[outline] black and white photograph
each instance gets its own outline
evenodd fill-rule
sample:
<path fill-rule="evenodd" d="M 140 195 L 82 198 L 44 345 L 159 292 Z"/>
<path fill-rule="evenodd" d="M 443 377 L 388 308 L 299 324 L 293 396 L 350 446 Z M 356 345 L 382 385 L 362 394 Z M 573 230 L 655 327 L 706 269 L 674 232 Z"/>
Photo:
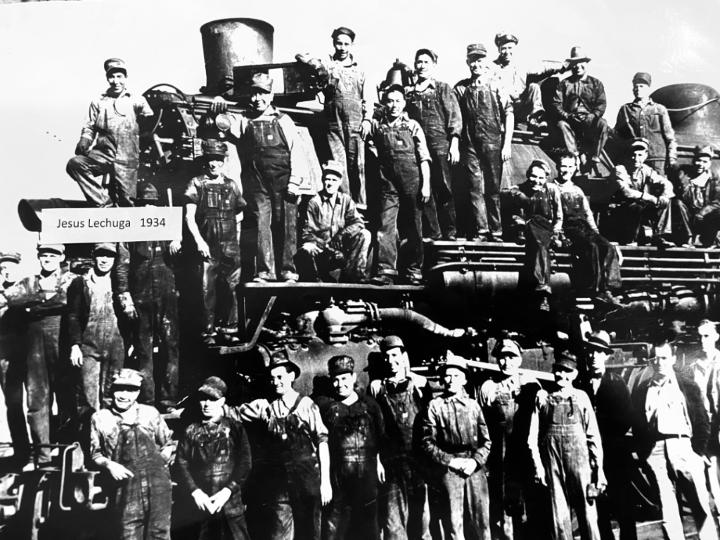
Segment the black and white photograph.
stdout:
<path fill-rule="evenodd" d="M 517 0 L 503 2 L 374 0 L 0 0 L 0 149 L 3 195 L 0 199 L 0 540 L 718 540 L 720 528 L 720 201 L 720 2 Z"/>

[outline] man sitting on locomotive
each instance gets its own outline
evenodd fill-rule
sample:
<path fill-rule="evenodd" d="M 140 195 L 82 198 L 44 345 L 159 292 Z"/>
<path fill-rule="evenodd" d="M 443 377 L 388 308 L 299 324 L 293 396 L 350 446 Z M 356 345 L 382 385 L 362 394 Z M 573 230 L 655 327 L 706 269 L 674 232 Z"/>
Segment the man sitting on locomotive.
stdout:
<path fill-rule="evenodd" d="M 296 256 L 297 266 L 303 281 L 313 281 L 329 278 L 330 271 L 341 268 L 341 281 L 357 282 L 366 280 L 367 255 L 370 245 L 371 236 L 369 231 L 365 229 L 364 221 L 350 195 L 338 192 L 343 176 L 343 167 L 340 162 L 331 160 L 323 164 L 323 189 L 309 201 L 303 222 L 302 245 Z"/>

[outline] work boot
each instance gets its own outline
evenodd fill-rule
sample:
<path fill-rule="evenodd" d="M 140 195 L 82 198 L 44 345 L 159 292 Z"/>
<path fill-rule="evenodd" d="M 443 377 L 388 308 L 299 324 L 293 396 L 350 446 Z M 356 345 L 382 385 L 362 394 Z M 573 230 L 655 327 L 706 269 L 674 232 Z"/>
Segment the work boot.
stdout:
<path fill-rule="evenodd" d="M 276 281 L 276 277 L 268 272 L 260 272 L 253 278 L 253 282 L 258 283 L 264 283 L 272 281 Z"/>
<path fill-rule="evenodd" d="M 665 249 L 673 247 L 676 247 L 675 243 L 663 237 L 658 235 L 653 240 L 653 244 L 660 249 Z"/>
<path fill-rule="evenodd" d="M 288 271 L 283 271 L 280 276 L 280 280 L 285 282 L 286 283 L 295 283 L 299 280 L 299 276 L 296 272 Z"/>
<path fill-rule="evenodd" d="M 394 279 L 391 275 L 385 274 L 380 274 L 372 277 L 370 281 L 372 284 L 382 286 L 390 285 L 394 285 Z"/>
<path fill-rule="evenodd" d="M 605 291 L 599 292 L 595 298 L 595 302 L 596 301 L 617 307 L 623 307 L 624 305 L 620 300 L 613 295 L 610 291 L 606 290 Z"/>

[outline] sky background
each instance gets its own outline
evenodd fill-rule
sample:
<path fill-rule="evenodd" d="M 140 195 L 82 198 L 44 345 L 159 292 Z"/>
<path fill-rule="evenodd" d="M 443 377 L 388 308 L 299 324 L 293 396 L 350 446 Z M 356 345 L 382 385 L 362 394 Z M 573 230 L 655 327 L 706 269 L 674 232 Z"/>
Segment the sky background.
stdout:
<path fill-rule="evenodd" d="M 397 57 L 409 64 L 417 47 L 430 47 L 439 54 L 437 77 L 451 84 L 466 76 L 465 45 L 479 41 L 494 53 L 493 37 L 499 30 L 516 34 L 520 40 L 516 56 L 523 65 L 544 59 L 563 60 L 573 45 L 581 45 L 592 59 L 588 72 L 604 82 L 609 103 L 606 115 L 612 126 L 619 106 L 632 98 L 630 79 L 637 70 L 651 72 L 654 88 L 680 82 L 698 82 L 720 89 L 720 33 L 716 30 L 720 15 L 720 0 L 681 2 L 641 0 L 600 0 L 579 2 L 570 0 L 442 1 L 368 0 L 363 2 L 307 0 L 303 1 L 151 0 L 82 0 L 75 2 L 36 2 L 0 5 L 0 112 L 5 128 L 0 133 L 3 195 L 0 199 L 0 250 L 18 250 L 25 255 L 25 271 L 35 271 L 34 247 L 38 236 L 23 229 L 15 211 L 19 198 L 83 198 L 77 186 L 65 173 L 65 164 L 73 152 L 90 99 L 106 89 L 102 61 L 117 55 L 128 63 L 128 87 L 140 92 L 159 82 L 173 83 L 187 93 L 195 93 L 206 82 L 199 26 L 211 20 L 234 17 L 262 18 L 274 26 L 274 62 L 292 61 L 297 51 L 323 56 L 331 52 L 330 32 L 339 25 L 348 26 L 357 32 L 355 55 L 374 85 L 381 80 Z"/>

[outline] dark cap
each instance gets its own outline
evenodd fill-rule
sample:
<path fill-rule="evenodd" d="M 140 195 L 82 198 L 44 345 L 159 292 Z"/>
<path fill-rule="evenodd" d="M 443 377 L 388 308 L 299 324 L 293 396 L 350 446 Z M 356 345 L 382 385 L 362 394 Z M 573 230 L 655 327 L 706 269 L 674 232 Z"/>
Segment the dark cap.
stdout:
<path fill-rule="evenodd" d="M 567 62 L 572 63 L 576 63 L 587 62 L 591 61 L 591 58 L 585 54 L 581 46 L 575 46 L 571 48 L 569 59 L 568 57 L 566 60 Z"/>
<path fill-rule="evenodd" d="M 120 71 L 127 75 L 127 71 L 125 62 L 121 59 L 117 58 L 109 58 L 104 63 L 104 69 L 106 76 L 116 71 Z"/>
<path fill-rule="evenodd" d="M 344 168 L 341 162 L 334 160 L 329 160 L 322 164 L 322 171 L 323 177 L 327 175 L 333 175 L 342 178 L 344 174 Z"/>
<path fill-rule="evenodd" d="M 714 149 L 711 145 L 706 145 L 704 146 L 696 146 L 694 150 L 694 154 L 696 157 L 701 156 L 706 156 L 712 158 L 716 155 Z"/>
<path fill-rule="evenodd" d="M 299 376 L 301 371 L 299 366 L 293 362 L 289 360 L 285 351 L 277 351 L 271 355 L 267 370 L 269 372 L 278 367 L 284 367 L 290 371 L 294 372 L 296 378 Z"/>
<path fill-rule="evenodd" d="M 438 57 L 438 56 L 435 52 L 430 49 L 426 48 L 421 48 L 416 51 L 415 56 L 416 61 L 418 57 L 422 55 L 426 55 L 430 57 L 434 63 L 437 63 Z"/>
<path fill-rule="evenodd" d="M 140 388 L 142 383 L 143 377 L 141 373 L 135 370 L 127 368 L 123 368 L 114 374 L 112 380 L 112 386 L 127 386 Z"/>
<path fill-rule="evenodd" d="M 642 137 L 637 137 L 633 139 L 632 139 L 630 143 L 631 150 L 632 149 L 637 148 L 641 148 L 645 150 L 649 150 L 649 144 L 648 140 Z"/>
<path fill-rule="evenodd" d="M 273 88 L 273 81 L 271 77 L 266 73 L 256 73 L 252 76 L 250 88 L 260 89 L 261 90 L 268 93 L 272 92 Z"/>
<path fill-rule="evenodd" d="M 506 33 L 497 33 L 494 41 L 496 46 L 499 47 L 507 43 L 514 42 L 512 43 L 518 44 L 518 38 L 512 34 Z"/>
<path fill-rule="evenodd" d="M 334 41 L 339 35 L 346 35 L 350 37 L 350 39 L 354 42 L 356 35 L 354 31 L 346 27 L 339 27 L 332 31 L 331 37 Z"/>
<path fill-rule="evenodd" d="M 0 262 L 4 262 L 7 261 L 17 263 L 19 264 L 21 260 L 21 255 L 17 252 L 0 252 Z"/>
<path fill-rule="evenodd" d="M 650 74 L 646 72 L 638 72 L 633 76 L 632 83 L 635 84 L 644 84 L 650 86 L 652 83 L 652 79 Z"/>
<path fill-rule="evenodd" d="M 93 248 L 93 254 L 102 251 L 108 252 L 114 254 L 112 255 L 117 255 L 117 247 L 116 243 L 106 242 L 101 243 L 96 243 Z"/>
<path fill-rule="evenodd" d="M 354 361 L 351 357 L 344 355 L 339 355 L 331 358 L 328 362 L 328 371 L 331 378 L 346 373 L 354 373 L 355 369 Z"/>
<path fill-rule="evenodd" d="M 511 355 L 514 356 L 522 356 L 523 349 L 517 341 L 509 338 L 503 338 L 498 340 L 492 352 L 492 356 L 498 358 Z"/>
<path fill-rule="evenodd" d="M 143 201 L 160 201 L 159 191 L 153 183 L 148 181 L 144 181 L 138 185 L 138 200 Z"/>
<path fill-rule="evenodd" d="M 38 254 L 44 252 L 48 252 L 55 253 L 61 255 L 65 254 L 65 244 L 43 244 L 41 243 L 37 245 L 37 250 Z"/>
<path fill-rule="evenodd" d="M 600 330 L 595 332 L 594 332 L 587 336 L 587 348 L 599 350 L 608 353 L 614 352 L 610 346 L 611 340 L 610 335 L 606 331 Z"/>
<path fill-rule="evenodd" d="M 577 359 L 576 355 L 567 350 L 561 350 L 556 354 L 554 364 L 553 362 L 552 369 L 554 370 L 557 368 L 563 368 L 567 369 L 576 370 L 577 368 Z"/>
<path fill-rule="evenodd" d="M 197 393 L 201 395 L 205 395 L 215 400 L 225 397 L 227 390 L 227 385 L 222 379 L 216 376 L 211 376 L 203 381 L 202 385 L 198 388 Z"/>
<path fill-rule="evenodd" d="M 380 351 L 385 352 L 394 348 L 398 348 L 406 349 L 403 341 L 399 336 L 395 335 L 390 335 L 383 338 L 380 342 Z"/>
<path fill-rule="evenodd" d="M 202 141 L 201 147 L 203 153 L 203 157 L 220 157 L 224 159 L 228 154 L 228 149 L 226 143 L 223 142 L 216 139 L 207 139 Z"/>
<path fill-rule="evenodd" d="M 476 43 L 467 45 L 466 50 L 466 57 L 470 58 L 476 56 L 487 56 L 487 52 L 486 47 L 482 44 Z"/>

